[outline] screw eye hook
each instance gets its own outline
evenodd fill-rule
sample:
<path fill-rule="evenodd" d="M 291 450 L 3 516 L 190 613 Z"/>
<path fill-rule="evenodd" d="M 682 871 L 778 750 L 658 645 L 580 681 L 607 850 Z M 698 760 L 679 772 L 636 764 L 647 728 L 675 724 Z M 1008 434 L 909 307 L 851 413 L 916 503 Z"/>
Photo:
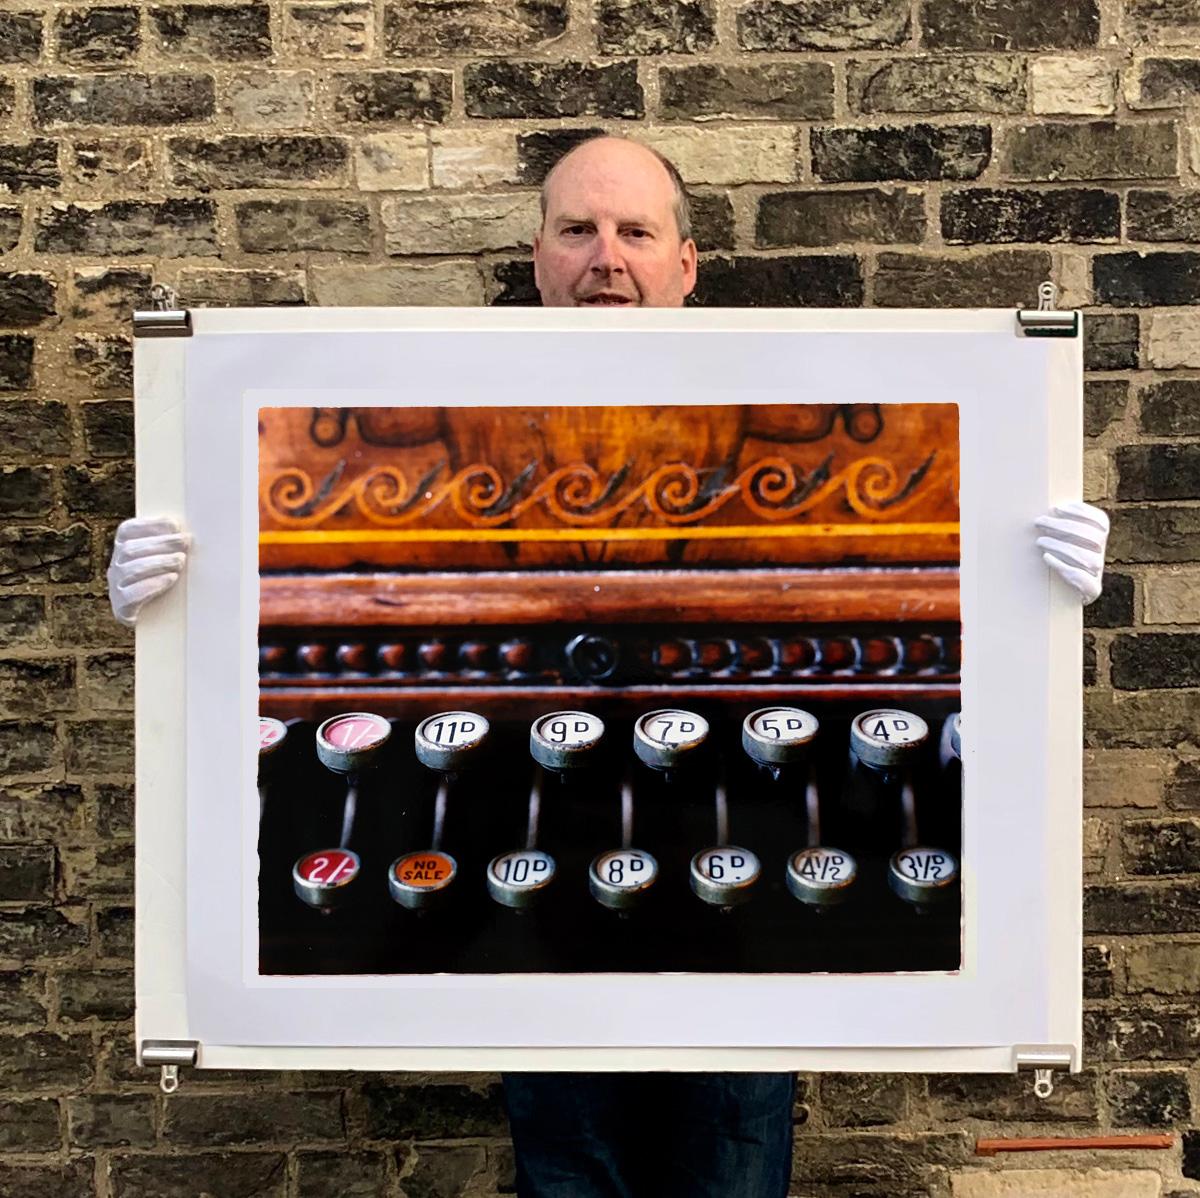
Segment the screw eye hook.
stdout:
<path fill-rule="evenodd" d="M 173 1094 L 179 1089 L 179 1069 L 177 1065 L 168 1064 L 161 1067 L 160 1088 L 164 1094 Z"/>
<path fill-rule="evenodd" d="M 1044 1100 L 1049 1098 L 1053 1093 L 1054 1088 L 1053 1079 L 1053 1070 L 1040 1068 L 1035 1070 L 1034 1093 L 1037 1098 Z"/>

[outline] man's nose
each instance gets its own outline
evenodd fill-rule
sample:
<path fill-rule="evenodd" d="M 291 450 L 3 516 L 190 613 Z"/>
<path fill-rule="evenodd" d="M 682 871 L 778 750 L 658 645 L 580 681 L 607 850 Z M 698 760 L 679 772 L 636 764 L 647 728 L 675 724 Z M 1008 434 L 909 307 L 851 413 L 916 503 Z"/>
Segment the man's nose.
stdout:
<path fill-rule="evenodd" d="M 619 240 L 615 233 L 599 231 L 594 240 L 592 258 L 590 265 L 592 272 L 600 274 L 608 274 L 623 271 L 624 265 Z"/>

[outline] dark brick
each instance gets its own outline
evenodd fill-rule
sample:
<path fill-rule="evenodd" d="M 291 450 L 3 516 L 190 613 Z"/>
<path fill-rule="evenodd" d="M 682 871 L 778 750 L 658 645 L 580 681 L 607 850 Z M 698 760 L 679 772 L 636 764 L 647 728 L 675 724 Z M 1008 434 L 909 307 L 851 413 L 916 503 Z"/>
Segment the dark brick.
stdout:
<path fill-rule="evenodd" d="M 96 920 L 98 939 L 97 952 L 100 957 L 115 959 L 132 960 L 134 949 L 134 912 L 132 907 L 112 906 L 103 908 L 97 911 Z"/>
<path fill-rule="evenodd" d="M 42 644 L 46 638 L 46 623 L 45 600 L 42 595 L 0 595 L 0 647 L 6 648 Z"/>
<path fill-rule="evenodd" d="M 133 351 L 131 339 L 123 335 L 86 333 L 76 335 L 72 343 L 71 372 L 87 381 L 92 392 L 97 394 L 114 391 L 129 394 L 133 386 Z"/>
<path fill-rule="evenodd" d="M 1149 190 L 1131 190 L 1127 197 L 1127 235 L 1132 240 L 1155 241 L 1200 241 L 1200 196 L 1190 193 L 1176 195 L 1170 192 Z"/>
<path fill-rule="evenodd" d="M 95 788 L 97 815 L 97 832 L 102 837 L 107 837 L 131 835 L 134 829 L 134 807 L 132 787 L 113 784 L 101 784 Z"/>
<path fill-rule="evenodd" d="M 1173 775 L 1165 787 L 1165 799 L 1167 807 L 1174 810 L 1200 810 L 1200 762 L 1181 762 L 1176 767 Z"/>
<path fill-rule="evenodd" d="M 108 1168 L 114 1198 L 161 1198 L 165 1195 L 212 1195 L 221 1198 L 283 1198 L 287 1192 L 287 1158 L 283 1153 L 245 1152 L 195 1154 L 180 1156 L 113 1156 Z"/>
<path fill-rule="evenodd" d="M 420 121 L 442 122 L 449 113 L 452 95 L 452 74 L 446 71 L 408 70 L 366 70 L 334 73 L 331 80 L 333 109 L 337 120 L 357 124 Z"/>
<path fill-rule="evenodd" d="M 1118 194 L 1096 189 L 1058 189 L 1049 191 L 973 188 L 949 192 L 943 196 L 941 208 L 942 236 L 946 242 L 956 244 L 986 242 L 1005 243 L 1086 242 L 1120 239 L 1120 198 Z"/>
<path fill-rule="evenodd" d="M 32 272 L 0 272 L 0 327 L 21 328 L 37 325 L 55 316 L 57 287 L 52 277 L 44 274 Z"/>
<path fill-rule="evenodd" d="M 0 335 L 0 392 L 30 390 L 33 384 L 34 340 L 27 335 Z M 39 436 L 48 432 L 38 420 L 38 414 L 33 411 L 34 405 L 22 405 L 22 416 L 27 413 L 34 416 L 35 425 L 24 438 L 18 432 L 18 440 L 36 441 Z M 16 406 L 3 402 L 0 406 L 0 432 L 20 419 L 12 409 Z M 57 414 L 53 409 L 67 410 L 59 404 L 38 405 L 47 421 Z M 14 442 L 5 437 L 0 442 L 0 447 L 14 448 Z"/>
<path fill-rule="evenodd" d="M 540 295 L 535 284 L 532 261 L 508 261 L 495 264 L 492 271 L 493 278 L 499 289 L 490 302 L 497 306 L 541 306 Z"/>
<path fill-rule="evenodd" d="M 969 1119 L 1003 1122 L 1041 1123 L 1046 1122 L 1093 1122 L 1098 1119 L 1097 1098 L 1097 1078 L 1092 1072 L 1056 1077 L 1053 1095 L 1047 1100 L 1038 1099 L 1029 1087 L 1013 1087 L 1011 1078 L 974 1074 L 929 1076 L 926 1081 L 930 1116 L 939 1122 Z"/>
<path fill-rule="evenodd" d="M 666 120 L 714 117 L 727 117 L 748 119 L 767 118 L 782 120 L 828 119 L 833 115 L 833 71 L 830 63 L 778 63 L 731 66 L 707 63 L 680 67 L 664 67 L 659 70 L 660 114 Z"/>
<path fill-rule="evenodd" d="M 1143 432 L 1155 435 L 1200 435 L 1200 379 L 1170 379 L 1149 384 L 1140 395 L 1140 426 Z"/>
<path fill-rule="evenodd" d="M 779 307 L 802 306 L 829 307 L 856 307 L 862 305 L 864 288 L 862 264 L 857 257 L 849 255 L 767 257 L 715 257 L 704 261 L 692 302 L 699 307 Z"/>
<path fill-rule="evenodd" d="M 0 1165 L 0 1195 L 12 1195 L 16 1198 L 92 1198 L 95 1191 L 93 1176 L 95 1164 L 89 1157 L 62 1164 L 32 1165 Z"/>
<path fill-rule="evenodd" d="M 43 772 L 55 764 L 57 758 L 54 726 L 52 722 L 41 722 L 0 720 L 0 775 L 16 775 Z"/>
<path fill-rule="evenodd" d="M 251 253 L 306 250 L 336 252 L 366 253 L 372 248 L 369 209 L 365 203 L 349 200 L 314 200 L 289 199 L 249 201 L 235 205 L 235 211 L 239 240 L 243 249 Z"/>
<path fill-rule="evenodd" d="M 1181 1164 L 1182 1174 L 1185 1178 L 1200 1179 L 1200 1131 L 1185 1131 L 1182 1138 L 1182 1160 Z"/>
<path fill-rule="evenodd" d="M 505 1135 L 507 1126 L 502 1106 L 500 1086 L 496 1084 L 476 1086 L 448 1083 L 394 1085 L 388 1082 L 369 1082 L 363 1085 L 362 1094 L 365 1104 L 365 1134 L 368 1139 L 438 1139 Z"/>
<path fill-rule="evenodd" d="M 1099 255 L 1093 259 L 1093 280 L 1097 302 L 1123 306 L 1168 306 L 1200 303 L 1200 254 L 1191 252 L 1161 252 L 1141 253 L 1131 252 Z"/>
<path fill-rule="evenodd" d="M 45 139 L 34 139 L 24 143 L 0 143 L 0 187 L 13 194 L 28 191 L 54 189 L 61 185 L 62 177 L 58 162 L 58 146 L 56 142 Z"/>
<path fill-rule="evenodd" d="M 1200 634 L 1142 633 L 1116 636 L 1110 647 L 1113 685 L 1120 689 L 1161 689 L 1200 686 Z"/>
<path fill-rule="evenodd" d="M 848 1128 L 878 1126 L 896 1123 L 905 1118 L 907 1102 L 907 1089 L 903 1075 L 859 1074 L 832 1074 L 822 1075 L 819 1081 L 819 1103 L 827 1126 Z"/>
<path fill-rule="evenodd" d="M 0 12 L 0 63 L 35 63 L 41 55 L 43 35 L 43 14 L 36 12 L 11 12 Z"/>
<path fill-rule="evenodd" d="M 28 970 L 20 971 L 0 971 L 0 1022 L 8 1024 L 45 1024 L 47 1003 L 43 976 Z"/>
<path fill-rule="evenodd" d="M 83 403 L 80 409 L 83 420 L 86 451 L 89 457 L 132 457 L 134 450 L 134 416 L 132 402 L 120 400 L 103 400 Z"/>
<path fill-rule="evenodd" d="M 176 184 L 201 190 L 282 186 L 298 183 L 322 183 L 332 186 L 345 184 L 348 176 L 349 151 L 347 142 L 342 138 L 293 135 L 229 136 L 212 139 L 196 138 L 172 138 L 167 143 L 170 175 Z"/>
<path fill-rule="evenodd" d="M 55 1152 L 60 1148 L 59 1107 L 54 1098 L 20 1102 L 0 1101 L 0 1150 L 11 1152 Z"/>
<path fill-rule="evenodd" d="M 1200 443 L 1128 445 L 1116 448 L 1115 458 L 1119 473 L 1117 496 L 1118 500 L 1154 499 L 1163 500 L 1200 498 Z"/>
<path fill-rule="evenodd" d="M 150 9 L 150 18 L 162 49 L 175 61 L 185 59 L 224 62 L 253 61 L 267 58 L 271 52 L 269 9 L 266 4 L 220 5 L 190 4 Z"/>
<path fill-rule="evenodd" d="M 38 716 L 75 707 L 75 662 L 69 658 L 28 658 L 12 660 L 0 660 L 0 708 L 9 716 Z"/>
<path fill-rule="evenodd" d="M 36 581 L 63 582 L 83 582 L 91 575 L 90 549 L 91 543 L 88 527 L 76 524 L 60 530 L 42 527 L 0 527 L 0 585 L 24 584 Z"/>
<path fill-rule="evenodd" d="M 1084 907 L 1084 927 L 1087 934 L 1162 934 L 1200 931 L 1200 885 L 1193 881 L 1115 884 L 1085 888 Z M 1200 1014 L 1195 1017 L 1200 1024 Z"/>
<path fill-rule="evenodd" d="M 1200 508 L 1160 506 L 1139 507 L 1118 507 L 1112 514 L 1112 528 L 1108 545 L 1110 560 L 1120 562 L 1194 562 L 1200 559 Z"/>
<path fill-rule="evenodd" d="M 1133 876 L 1154 876 L 1200 872 L 1200 822 L 1187 819 L 1140 819 L 1127 821 L 1122 828 L 1122 842 L 1127 871 Z"/>
<path fill-rule="evenodd" d="M 99 7 L 68 10 L 58 14 L 56 21 L 57 56 L 60 61 L 73 65 L 118 64 L 126 62 L 137 54 L 140 44 L 139 11 L 132 7 Z"/>
<path fill-rule="evenodd" d="M 167 1102 L 162 1134 L 164 1143 L 191 1146 L 218 1146 L 251 1144 L 268 1139 L 307 1142 L 344 1139 L 346 1132 L 343 1094 L 302 1091 L 285 1094 L 202 1094 L 180 1095 Z M 472 1134 L 456 1130 L 453 1135 Z"/>
<path fill-rule="evenodd" d="M 1130 32 L 1153 37 L 1161 34 L 1167 41 L 1182 32 L 1188 27 L 1200 24 L 1200 13 L 1195 0 L 1125 0 L 1123 7 L 1126 24 Z"/>
<path fill-rule="evenodd" d="M 1190 58 L 1148 58 L 1141 63 L 1138 73 L 1138 107 L 1176 107 L 1193 102 L 1200 93 L 1200 59 Z"/>
<path fill-rule="evenodd" d="M 760 197 L 756 224 L 755 243 L 759 247 L 826 246 L 865 241 L 883 244 L 922 241 L 925 229 L 925 207 L 922 193 L 907 189 L 863 189 L 851 191 L 816 191 L 769 193 Z"/>
<path fill-rule="evenodd" d="M 883 1195 L 913 1197 L 916 1193 L 927 1194 L 947 1167 L 963 1165 L 971 1160 L 974 1138 L 964 1133 L 849 1134 L 827 1135 L 816 1133 L 797 1137 L 792 1165 L 792 1181 L 804 1192 L 813 1192 L 823 1187 L 838 1186 L 841 1194 L 852 1194 L 857 1198 L 876 1198 Z"/>
<path fill-rule="evenodd" d="M 852 108 L 867 114 L 896 112 L 907 113 L 980 112 L 1019 113 L 1026 110 L 1026 67 L 1021 59 L 1008 56 L 924 56 L 914 58 L 853 61 L 848 66 L 848 99 Z"/>
<path fill-rule="evenodd" d="M 575 62 L 489 62 L 468 64 L 463 68 L 466 111 L 469 116 L 514 119 L 555 119 L 563 117 L 597 116 L 610 118 L 637 119 L 644 115 L 643 91 L 637 80 L 637 61 L 627 60 L 604 65 Z"/>
<path fill-rule="evenodd" d="M 22 226 L 22 213 L 20 208 L 0 206 L 0 255 L 6 254 L 15 248 L 19 242 Z"/>
<path fill-rule="evenodd" d="M 1095 686 L 1097 682 L 1097 656 L 1095 635 L 1089 632 L 1084 632 L 1083 640 L 1082 682 L 1085 687 Z"/>
<path fill-rule="evenodd" d="M 576 146 L 605 131 L 599 128 L 563 129 L 522 133 L 517 134 L 518 178 L 521 183 L 540 185 L 553 166 L 568 152 Z"/>
<path fill-rule="evenodd" d="M 135 310 L 145 309 L 150 306 L 150 289 L 154 281 L 150 271 L 131 267 L 106 267 L 79 267 L 74 272 L 74 301 L 71 307 L 71 316 L 92 325 L 100 323 L 127 323 Z"/>
<path fill-rule="evenodd" d="M 1003 50 L 1081 49 L 1097 45 L 1100 31 L 1099 0 L 1056 0 L 1052 5 L 1037 0 L 924 0 L 921 13 L 923 40 L 926 45 L 964 50 Z"/>
<path fill-rule="evenodd" d="M 785 0 L 752 0 L 737 10 L 737 33 L 739 47 L 750 50 L 792 51 L 808 49 L 829 50 L 898 46 L 910 36 L 910 5 L 903 0 L 866 0 L 848 5 L 838 0 L 820 0 L 796 3 Z"/>
<path fill-rule="evenodd" d="M 405 1193 L 413 1198 L 438 1198 L 442 1195 L 494 1192 L 494 1179 L 488 1176 L 487 1151 L 484 1145 L 468 1144 L 441 1145 L 421 1144 L 409 1148 L 403 1174 Z"/>
<path fill-rule="evenodd" d="M 1087 437 L 1097 437 L 1114 422 L 1122 418 L 1128 403 L 1129 383 L 1122 379 L 1086 380 L 1084 391 L 1084 430 Z"/>
<path fill-rule="evenodd" d="M 1108 946 L 1085 946 L 1083 953 L 1083 995 L 1085 999 L 1103 999 L 1112 997 L 1114 980 L 1111 953 Z"/>
<path fill-rule="evenodd" d="M 991 153 L 991 129 L 986 126 L 972 125 L 960 126 L 910 125 L 863 128 L 813 129 L 810 134 L 814 174 L 825 181 L 840 182 L 883 180 L 959 180 L 976 178 L 987 167 Z"/>
<path fill-rule="evenodd" d="M 99 710 L 133 710 L 133 656 L 127 653 L 115 652 L 89 656 L 84 660 L 80 691 L 82 701 Z"/>
<path fill-rule="evenodd" d="M 1084 623 L 1087 628 L 1119 628 L 1132 626 L 1134 619 L 1134 581 L 1132 577 L 1105 571 L 1102 594 L 1095 601 L 1084 608 Z"/>
<path fill-rule="evenodd" d="M 81 908 L 67 911 L 61 908 L 34 907 L 19 911 L 0 911 L 0 957 L 24 961 L 69 957 L 88 946 L 87 911 Z M 9 1083 L 22 1068 L 19 1062 L 3 1059 L 6 1054 L 0 1051 L 0 1089 L 20 1088 Z M 13 1071 L 6 1079 L 6 1067 Z M 0 1049 L 5 1038 L 0 1037 Z"/>
<path fill-rule="evenodd" d="M 16 845 L 0 845 L 0 902 L 37 903 L 53 902 L 55 896 L 56 856 L 54 848 L 49 845 L 20 844 Z"/>
<path fill-rule="evenodd" d="M 1171 177 L 1178 175 L 1176 126 L 1169 122 L 1145 122 L 1134 124 L 1120 124 L 1110 121 L 1093 121 L 1081 123 L 1049 122 L 1013 128 L 1008 137 L 1003 165 L 1006 177 L 1016 180 L 1075 180 L 1144 179 Z"/>
<path fill-rule="evenodd" d="M 1106 1087 L 1113 1125 L 1118 1127 L 1171 1126 L 1190 1119 L 1191 1107 L 1187 1075 L 1183 1071 L 1169 1070 L 1115 1070 L 1106 1078 Z"/>
<path fill-rule="evenodd" d="M 1200 1051 L 1200 1019 L 1193 1008 L 1149 1011 L 1141 1010 L 1094 1011 L 1085 1013 L 1085 1038 L 1089 1043 L 1085 1050 L 1089 1056 L 1111 1061 L 1190 1060 Z"/>
<path fill-rule="evenodd" d="M 0 805 L 0 838 L 9 841 L 55 841 L 80 832 L 86 823 L 87 807 L 82 790 L 79 786 L 62 783 L 20 785 L 9 782 L 2 791 L 4 801 Z"/>
<path fill-rule="evenodd" d="M 1089 313 L 1084 320 L 1084 365 L 1087 370 L 1113 370 L 1136 369 L 1139 364 L 1140 321 L 1136 313 L 1123 314 Z"/>
<path fill-rule="evenodd" d="M 47 514 L 53 504 L 52 489 L 52 471 L 47 467 L 0 467 L 0 516 L 37 516 Z"/>
<path fill-rule="evenodd" d="M 99 897 L 133 899 L 134 853 L 132 841 L 94 846 L 64 847 L 60 850 L 60 872 L 63 882 L 63 889 L 68 898 L 86 899 Z"/>
<path fill-rule="evenodd" d="M 474 50 L 489 54 L 507 54 L 535 48 L 562 35 L 568 27 L 568 0 L 489 0 L 485 5 L 469 0 L 403 0 L 385 5 L 384 20 L 384 52 L 390 57 L 407 58 L 446 54 L 457 55 Z"/>
<path fill-rule="evenodd" d="M 66 766 L 69 775 L 87 775 L 91 773 L 133 773 L 133 725 L 130 719 L 97 719 L 67 722 L 64 727 L 66 747 Z"/>
<path fill-rule="evenodd" d="M 89 970 L 85 972 L 64 972 L 58 976 L 59 1005 L 62 1018 L 77 1021 L 95 1018 L 103 1021 L 116 1022 L 132 1018 L 134 1011 L 133 981 L 128 971 Z"/>
<path fill-rule="evenodd" d="M 181 271 L 177 283 L 179 303 L 192 306 L 282 306 L 303 305 L 306 301 L 304 273 L 300 271 L 281 271 L 211 268 L 194 268 Z"/>
<path fill-rule="evenodd" d="M 139 138 L 109 138 L 74 142 L 71 148 L 69 161 L 74 178 L 78 183 L 104 186 L 138 194 L 151 188 L 156 170 L 149 141 Z"/>
<path fill-rule="evenodd" d="M 34 1033 L 22 1036 L 0 1036 L 0 1088 L 30 1091 L 42 1089 L 75 1090 L 86 1086 L 92 1074 L 92 1055 L 90 1038 L 86 1036 L 59 1036 L 46 1033 Z"/>
<path fill-rule="evenodd" d="M 97 467 L 79 466 L 67 466 L 63 472 L 64 497 L 69 511 L 76 515 L 122 517 L 132 516 L 134 510 L 133 471 L 128 464 L 122 462 Z"/>
<path fill-rule="evenodd" d="M 95 1094 L 73 1097 L 67 1101 L 68 1140 L 71 1146 L 84 1148 L 129 1146 L 148 1147 L 155 1143 L 154 1115 L 154 1099 L 146 1095 Z"/>
<path fill-rule="evenodd" d="M 302 1152 L 296 1154 L 298 1169 L 298 1198 L 329 1198 L 332 1194 L 342 1198 L 376 1198 L 387 1190 L 387 1156 L 381 1152 L 340 1151 Z M 409 1175 L 405 1174 L 405 1189 L 409 1188 Z"/>
<path fill-rule="evenodd" d="M 63 648 L 74 647 L 94 649 L 104 646 L 133 646 L 132 632 L 115 622 L 106 593 L 94 596 L 76 594 L 52 596 L 50 611 L 53 643 Z M 112 543 L 106 542 L 104 546 L 106 559 Z"/>
<path fill-rule="evenodd" d="M 32 85 L 35 122 L 44 127 L 71 125 L 174 125 L 207 119 L 214 113 L 214 85 L 211 76 L 180 73 L 149 74 L 132 73 L 119 75 L 49 76 L 34 79 Z"/>
<path fill-rule="evenodd" d="M 601 55 L 644 55 L 666 53 L 696 53 L 711 49 L 716 41 L 716 14 L 714 0 L 597 0 L 594 11 L 597 42 Z"/>
<path fill-rule="evenodd" d="M 14 85 L 8 80 L 0 79 L 0 120 L 8 121 L 12 118 L 15 111 L 15 101 L 16 95 Z"/>
<path fill-rule="evenodd" d="M 1017 251 L 1007 250 L 966 257 L 933 257 L 919 254 L 881 253 L 878 258 L 875 282 L 875 304 L 885 307 L 1017 307 L 1027 305 L 1039 282 L 1052 274 L 1051 255 L 1044 251 Z"/>
<path fill-rule="evenodd" d="M 216 211 L 212 201 L 192 198 L 176 198 L 159 202 L 123 200 L 98 205 L 54 204 L 40 212 L 35 237 L 37 252 L 102 256 L 115 255 L 138 255 L 148 257 L 188 257 L 217 254 Z"/>

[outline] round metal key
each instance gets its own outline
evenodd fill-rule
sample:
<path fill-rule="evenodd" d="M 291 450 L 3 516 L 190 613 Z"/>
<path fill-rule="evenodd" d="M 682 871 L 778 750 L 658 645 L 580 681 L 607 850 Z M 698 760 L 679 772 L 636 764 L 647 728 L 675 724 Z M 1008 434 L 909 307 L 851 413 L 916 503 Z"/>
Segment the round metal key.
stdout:
<path fill-rule="evenodd" d="M 430 716 L 419 724 L 415 733 L 415 745 L 417 758 L 429 768 L 444 772 L 456 772 L 466 767 L 484 743 L 489 731 L 489 721 L 483 716 L 474 712 L 452 711 Z"/>
<path fill-rule="evenodd" d="M 694 893 L 705 902 L 723 908 L 733 907 L 745 902 L 751 897 L 752 889 L 761 875 L 761 865 L 754 852 L 735 846 L 718 846 L 702 850 L 692 858 L 690 869 L 690 885 Z"/>
<path fill-rule="evenodd" d="M 388 885 L 391 896 L 398 904 L 409 909 L 427 908 L 441 901 L 457 875 L 457 864 L 453 857 L 436 849 L 405 853 L 390 865 L 388 872 Z"/>
<path fill-rule="evenodd" d="M 701 715 L 678 709 L 660 709 L 641 716 L 635 723 L 633 740 L 636 754 L 643 763 L 654 769 L 667 770 L 677 767 L 702 746 L 709 732 L 708 722 Z"/>
<path fill-rule="evenodd" d="M 524 909 L 536 903 L 555 879 L 555 861 L 549 854 L 535 849 L 515 850 L 498 856 L 488 864 L 486 876 L 487 889 L 493 900 L 504 906 L 516 909 Z"/>
<path fill-rule="evenodd" d="M 370 766 L 390 737 L 391 727 L 386 719 L 373 713 L 353 712 L 332 717 L 321 724 L 316 731 L 316 746 L 318 757 L 323 764 L 332 771 L 341 774 L 354 774 Z"/>
<path fill-rule="evenodd" d="M 258 716 L 258 766 L 257 773 L 259 785 L 267 777 L 278 758 L 287 736 L 287 726 L 281 721 L 272 717 Z"/>
<path fill-rule="evenodd" d="M 297 861 L 292 872 L 294 890 L 298 897 L 315 908 L 330 909 L 339 905 L 348 897 L 350 887 L 357 877 L 361 867 L 360 857 L 349 849 L 333 848 L 308 853 Z"/>
<path fill-rule="evenodd" d="M 636 906 L 646 895 L 656 880 L 658 872 L 657 862 L 651 854 L 636 849 L 626 848 L 602 853 L 593 860 L 589 869 L 589 889 L 593 897 L 603 905 L 615 910 L 628 910 Z"/>
<path fill-rule="evenodd" d="M 961 760 L 962 756 L 961 735 L 961 713 L 955 713 L 949 718 L 950 726 L 950 730 L 949 734 L 950 744 L 955 756 Z"/>
<path fill-rule="evenodd" d="M 856 862 L 851 855 L 839 849 L 822 846 L 813 846 L 792 853 L 787 866 L 786 883 L 790 893 L 801 902 L 816 906 L 834 905 L 843 902 L 848 896 L 857 875 Z"/>
<path fill-rule="evenodd" d="M 742 723 L 742 745 L 745 752 L 758 764 L 769 766 L 779 766 L 802 760 L 819 731 L 819 722 L 814 715 L 801 709 L 789 707 L 768 707 L 751 712 Z"/>
<path fill-rule="evenodd" d="M 530 752 L 535 761 L 547 769 L 562 771 L 584 767 L 593 761 L 605 731 L 603 721 L 590 713 L 574 711 L 563 711 L 541 716 L 530 727 Z"/>
<path fill-rule="evenodd" d="M 911 761 L 925 743 L 929 733 L 928 725 L 921 717 L 909 712 L 895 709 L 874 709 L 857 715 L 852 722 L 850 738 L 852 751 L 866 765 L 885 768 L 895 767 Z"/>
<path fill-rule="evenodd" d="M 898 850 L 889 861 L 888 879 L 891 889 L 905 901 L 918 905 L 937 903 L 949 895 L 958 877 L 958 863 L 954 855 L 945 850 L 926 847 L 914 847 Z"/>

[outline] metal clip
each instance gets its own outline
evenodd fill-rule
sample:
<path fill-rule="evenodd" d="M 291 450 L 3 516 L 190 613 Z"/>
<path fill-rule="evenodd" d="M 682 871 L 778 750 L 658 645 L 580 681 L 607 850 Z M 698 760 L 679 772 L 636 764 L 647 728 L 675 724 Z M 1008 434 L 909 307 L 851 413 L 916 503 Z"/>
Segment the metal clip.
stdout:
<path fill-rule="evenodd" d="M 1054 1092 L 1053 1070 L 1057 1069 L 1067 1071 L 1072 1068 L 1073 1056 L 1071 1049 L 1056 1047 L 1022 1047 L 1015 1050 L 1015 1066 L 1018 1072 L 1033 1072 L 1034 1076 L 1033 1090 L 1036 1097 L 1043 1100 L 1048 1099 Z"/>
<path fill-rule="evenodd" d="M 179 1069 L 177 1065 L 171 1064 L 161 1066 L 160 1087 L 164 1094 L 173 1094 L 179 1089 Z"/>
<path fill-rule="evenodd" d="M 183 1065 L 194 1066 L 198 1057 L 198 1041 L 144 1041 L 141 1046 L 140 1063 L 144 1066 L 161 1065 L 160 1088 L 164 1094 L 172 1094 L 178 1090 L 180 1082 L 179 1069 Z"/>
<path fill-rule="evenodd" d="M 1079 314 L 1071 310 L 1060 310 L 1056 308 L 1058 288 L 1052 281 L 1046 280 L 1038 286 L 1038 305 L 1036 309 L 1024 309 L 1017 312 L 1018 333 L 1030 337 L 1077 337 L 1079 332 Z"/>
<path fill-rule="evenodd" d="M 133 312 L 133 333 L 135 337 L 168 337 L 193 335 L 189 311 L 177 307 L 177 295 L 169 285 L 159 283 L 153 285 L 150 290 L 151 309 Z"/>

